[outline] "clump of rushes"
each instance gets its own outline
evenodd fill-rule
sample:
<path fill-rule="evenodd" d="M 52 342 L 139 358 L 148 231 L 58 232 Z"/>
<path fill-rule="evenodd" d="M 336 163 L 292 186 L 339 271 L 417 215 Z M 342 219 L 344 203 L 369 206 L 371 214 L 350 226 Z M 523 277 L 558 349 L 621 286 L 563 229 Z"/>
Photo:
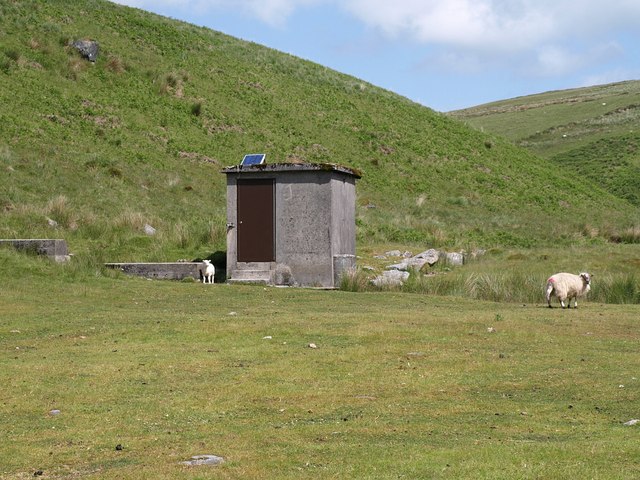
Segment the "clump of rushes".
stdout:
<path fill-rule="evenodd" d="M 201 101 L 197 101 L 199 102 L 194 103 L 191 108 L 191 113 L 195 116 L 200 116 L 202 112 L 203 105 Z"/>

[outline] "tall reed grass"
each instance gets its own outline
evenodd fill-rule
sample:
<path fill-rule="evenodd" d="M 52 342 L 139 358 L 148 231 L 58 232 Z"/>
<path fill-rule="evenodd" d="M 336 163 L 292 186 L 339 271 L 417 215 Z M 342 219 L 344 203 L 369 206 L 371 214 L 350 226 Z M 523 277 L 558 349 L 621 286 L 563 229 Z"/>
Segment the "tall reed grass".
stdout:
<path fill-rule="evenodd" d="M 343 276 L 341 289 L 351 291 L 367 291 L 390 290 L 429 295 L 456 296 L 495 302 L 533 304 L 532 303 L 545 303 L 545 288 L 547 276 L 543 274 L 520 271 L 485 272 L 452 272 L 433 275 L 424 275 L 414 271 L 402 286 L 378 288 L 372 284 L 366 272 L 356 270 Z M 631 272 L 621 274 L 607 274 L 594 280 L 591 291 L 585 296 L 588 301 L 612 304 L 640 304 L 640 278 Z"/>
<path fill-rule="evenodd" d="M 602 278 L 598 278 L 593 284 L 593 290 L 590 294 L 592 299 L 598 301 L 605 303 L 620 304 L 640 304 L 640 278 L 633 273 L 623 275 L 607 275 Z"/>
<path fill-rule="evenodd" d="M 365 291 L 369 289 L 370 281 L 366 272 L 358 268 L 354 268 L 346 271 L 342 274 L 339 288 L 342 290 L 352 292 Z"/>

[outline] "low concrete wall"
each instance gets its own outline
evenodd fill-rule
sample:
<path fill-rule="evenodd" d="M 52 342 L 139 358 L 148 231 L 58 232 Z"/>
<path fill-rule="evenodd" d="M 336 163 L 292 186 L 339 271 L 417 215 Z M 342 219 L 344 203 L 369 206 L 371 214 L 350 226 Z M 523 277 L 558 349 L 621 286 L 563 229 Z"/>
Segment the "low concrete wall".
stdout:
<path fill-rule="evenodd" d="M 0 245 L 12 245 L 14 248 L 25 251 L 32 252 L 39 255 L 45 255 L 57 262 L 64 262 L 70 260 L 66 241 L 62 239 L 0 239 Z"/>
<path fill-rule="evenodd" d="M 106 267 L 120 270 L 126 274 L 156 279 L 182 280 L 182 279 L 190 277 L 200 281 L 201 276 L 200 271 L 202 267 L 202 262 L 174 262 L 170 263 L 109 263 L 105 264 Z"/>
<path fill-rule="evenodd" d="M 354 270 L 356 266 L 356 255 L 344 254 L 342 255 L 334 255 L 333 258 L 334 283 L 334 287 L 339 288 L 342 280 L 342 276 Z"/>

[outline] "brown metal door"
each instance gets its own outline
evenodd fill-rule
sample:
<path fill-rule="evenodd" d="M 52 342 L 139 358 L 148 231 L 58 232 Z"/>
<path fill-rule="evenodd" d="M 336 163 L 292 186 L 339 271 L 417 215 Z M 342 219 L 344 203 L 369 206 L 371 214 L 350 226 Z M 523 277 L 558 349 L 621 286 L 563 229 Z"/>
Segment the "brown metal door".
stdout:
<path fill-rule="evenodd" d="M 237 231 L 237 261 L 242 262 L 267 262 L 275 260 L 274 247 L 274 179 L 246 180 L 238 179 L 237 184 L 237 216 L 238 220 Z"/>

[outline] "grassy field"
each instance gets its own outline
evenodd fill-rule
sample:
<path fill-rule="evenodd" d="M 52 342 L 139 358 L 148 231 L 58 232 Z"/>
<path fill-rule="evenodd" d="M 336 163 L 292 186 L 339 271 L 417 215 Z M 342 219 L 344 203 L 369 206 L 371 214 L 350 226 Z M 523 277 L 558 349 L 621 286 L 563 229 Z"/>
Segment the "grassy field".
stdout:
<path fill-rule="evenodd" d="M 580 137 L 598 107 L 603 124 L 627 128 L 636 111 L 622 85 L 603 92 L 573 91 L 570 111 L 561 92 L 549 92 L 542 107 L 499 112 L 514 131 L 491 135 L 355 78 L 223 34 L 99 0 L 13 0 L 0 6 L 0 238 L 65 237 L 74 256 L 65 266 L 3 248 L 0 255 L 0 478 L 176 479 L 235 478 L 631 479 L 640 477 L 637 427 L 622 424 L 640 416 L 638 332 L 640 215 L 636 184 L 636 137 L 602 137 L 597 129 Z M 103 269 L 106 261 L 161 261 L 203 257 L 225 249 L 225 180 L 220 168 L 260 150 L 270 162 L 333 162 L 361 169 L 357 203 L 358 265 L 357 292 L 286 289 L 140 280 Z M 375 257 L 393 248 L 418 252 L 431 247 L 487 249 L 482 259 L 455 270 L 441 267 L 425 278 L 415 274 L 401 290 L 374 291 L 365 278 L 392 263 Z M 541 291 L 546 276 L 559 270 L 594 272 L 594 289 L 578 310 L 547 309 Z M 566 158 L 541 158 L 511 143 L 518 139 L 556 156 L 558 134 L 576 147 Z M 99 40 L 102 52 L 94 65 L 81 58 L 70 44 L 81 37 Z M 223 456 L 226 462 L 218 467 L 187 467 L 180 463 L 202 453 Z M 612 155 L 594 178 L 557 167 L 592 165 L 602 153 Z M 548 110 L 562 125 L 528 114 Z M 157 234 L 144 234 L 147 223 Z"/>
<path fill-rule="evenodd" d="M 111 273 L 53 265 L 42 259 L 0 250 L 0 266 L 3 276 L 0 307 L 0 424 L 0 478 L 78 478 L 129 479 L 152 478 L 414 478 L 631 479 L 640 476 L 637 428 L 622 423 L 640 417 L 638 306 L 583 301 L 579 310 L 547 309 L 542 298 L 529 304 L 478 301 L 464 298 L 395 292 L 358 293 L 141 280 Z M 225 463 L 216 467 L 187 467 L 180 463 L 203 453 L 225 457 Z"/>

